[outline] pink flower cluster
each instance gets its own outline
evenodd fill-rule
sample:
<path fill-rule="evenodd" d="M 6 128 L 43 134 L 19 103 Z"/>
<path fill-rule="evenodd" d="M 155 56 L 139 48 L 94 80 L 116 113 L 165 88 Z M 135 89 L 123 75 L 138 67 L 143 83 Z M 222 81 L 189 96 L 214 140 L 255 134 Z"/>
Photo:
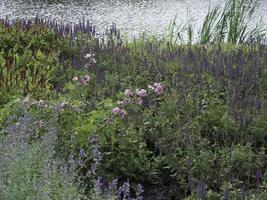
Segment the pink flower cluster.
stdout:
<path fill-rule="evenodd" d="M 121 106 L 131 104 L 131 102 L 135 102 L 136 104 L 141 106 L 143 104 L 144 96 L 145 98 L 148 94 L 146 89 L 136 89 L 134 93 L 131 89 L 126 89 L 124 92 L 124 96 L 127 97 L 122 100 L 124 101 L 119 101 L 117 102 L 119 106 Z M 164 87 L 162 83 L 154 83 L 153 86 L 149 85 L 148 88 L 152 90 L 157 96 L 161 95 L 164 89 Z M 118 107 L 114 107 L 116 108 L 113 108 L 112 113 L 120 115 L 123 119 L 127 114 L 127 111 Z"/>
<path fill-rule="evenodd" d="M 162 91 L 163 93 L 164 87 L 162 83 L 154 83 L 153 86 L 149 85 L 148 88 L 152 90 L 155 94 L 159 96 L 160 94 L 161 96 Z"/>
<path fill-rule="evenodd" d="M 138 90 L 140 89 L 136 89 L 136 94 L 141 97 L 143 97 L 147 96 L 147 90 L 143 89 Z"/>
<path fill-rule="evenodd" d="M 113 107 L 112 113 L 117 114 L 121 117 L 124 118 L 126 117 L 127 113 L 128 112 L 124 109 L 118 108 L 120 107 L 115 107 L 114 109 Z"/>
<path fill-rule="evenodd" d="M 122 105 L 127 105 L 131 103 L 132 101 L 131 97 L 132 99 L 135 95 L 137 96 L 134 100 L 135 103 L 139 105 L 142 105 L 143 103 L 143 99 L 141 98 L 147 96 L 147 90 L 143 89 L 136 89 L 135 93 L 130 89 L 126 89 L 124 93 L 124 94 L 126 98 L 122 99 L 124 100 L 122 101 L 117 102 Z"/>
<path fill-rule="evenodd" d="M 132 97 L 134 94 L 131 89 L 126 89 L 124 93 L 125 96 L 128 97 Z"/>
<path fill-rule="evenodd" d="M 87 86 L 91 78 L 89 75 L 84 75 L 81 79 L 80 81 L 82 85 Z M 79 79 L 76 75 L 73 79 L 74 82 L 79 81 Z"/>

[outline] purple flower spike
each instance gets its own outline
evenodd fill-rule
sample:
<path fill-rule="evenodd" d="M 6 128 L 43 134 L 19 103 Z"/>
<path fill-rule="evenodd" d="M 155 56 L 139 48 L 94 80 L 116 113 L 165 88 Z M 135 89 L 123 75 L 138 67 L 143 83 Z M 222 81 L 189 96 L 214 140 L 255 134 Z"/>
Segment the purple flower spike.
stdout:
<path fill-rule="evenodd" d="M 136 200 L 143 200 L 143 196 L 142 195 L 144 191 L 144 189 L 142 185 L 140 184 L 138 184 L 137 196 Z"/>
<path fill-rule="evenodd" d="M 87 157 L 86 152 L 84 149 L 81 149 L 79 155 L 81 158 L 86 158 Z"/>
<path fill-rule="evenodd" d="M 258 188 L 260 184 L 263 176 L 262 174 L 262 170 L 258 168 L 256 171 L 256 182 Z"/>
<path fill-rule="evenodd" d="M 204 180 L 202 178 L 198 185 L 198 194 L 200 199 L 205 199 L 206 197 L 206 184 Z"/>
<path fill-rule="evenodd" d="M 95 183 L 95 192 L 98 199 L 101 199 L 101 195 L 102 191 L 101 193 L 102 182 L 102 178 L 100 177 L 98 177 Z"/>
<path fill-rule="evenodd" d="M 123 200 L 127 200 L 130 196 L 130 186 L 129 181 L 128 179 L 126 183 L 125 181 L 123 185 L 122 185 L 123 199 Z"/>

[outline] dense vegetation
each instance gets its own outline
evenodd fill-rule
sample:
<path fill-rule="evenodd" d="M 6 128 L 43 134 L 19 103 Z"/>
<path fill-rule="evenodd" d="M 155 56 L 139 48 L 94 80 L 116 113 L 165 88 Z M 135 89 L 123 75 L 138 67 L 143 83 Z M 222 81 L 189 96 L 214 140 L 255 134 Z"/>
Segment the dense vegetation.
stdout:
<path fill-rule="evenodd" d="M 82 22 L 74 27 L 36 18 L 36 21 L 18 20 L 15 24 L 5 19 L 0 22 L 0 199 L 177 199 L 242 199 L 267 199 L 267 46 L 263 40 L 264 35 L 259 29 L 249 33 L 255 39 L 243 35 L 231 36 L 227 34 L 219 40 L 203 25 L 200 44 L 179 45 L 173 34 L 167 38 L 142 38 L 128 42 L 122 39 L 119 32 L 115 27 L 111 27 L 102 38 L 97 37 L 93 26 L 87 22 Z"/>

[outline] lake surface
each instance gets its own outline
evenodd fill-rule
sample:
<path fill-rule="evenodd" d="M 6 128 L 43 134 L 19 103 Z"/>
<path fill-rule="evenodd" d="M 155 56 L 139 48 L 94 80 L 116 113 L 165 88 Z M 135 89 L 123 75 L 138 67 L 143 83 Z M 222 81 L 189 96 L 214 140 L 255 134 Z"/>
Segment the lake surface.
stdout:
<path fill-rule="evenodd" d="M 37 15 L 47 18 L 55 19 L 71 23 L 76 23 L 83 18 L 88 19 L 97 27 L 97 30 L 104 30 L 113 23 L 114 23 L 125 33 L 136 36 L 144 32 L 148 33 L 159 34 L 163 34 L 172 19 L 174 19 L 177 15 L 177 23 L 185 23 L 189 17 L 193 18 L 196 30 L 198 29 L 200 24 L 208 10 L 209 4 L 214 5 L 220 0 L 0 0 L 0 17 L 4 17 L 7 16 L 12 19 L 20 17 L 24 17 L 31 18 Z M 266 25 L 267 23 L 267 0 L 258 0 L 261 4 L 258 9 L 255 20 L 259 20 L 261 16 Z"/>

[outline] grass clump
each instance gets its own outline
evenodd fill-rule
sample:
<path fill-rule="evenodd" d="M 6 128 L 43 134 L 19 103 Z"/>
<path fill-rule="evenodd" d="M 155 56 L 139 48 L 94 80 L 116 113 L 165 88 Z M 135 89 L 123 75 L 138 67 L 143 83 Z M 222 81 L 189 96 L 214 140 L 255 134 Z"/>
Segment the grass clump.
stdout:
<path fill-rule="evenodd" d="M 245 43 L 252 39 L 254 39 L 259 42 L 264 38 L 265 34 L 265 30 L 260 20 L 256 25 L 249 28 L 252 19 L 256 11 L 257 2 L 253 0 L 227 0 L 222 8 L 220 5 L 218 5 L 211 9 L 209 9 L 208 13 L 205 18 L 201 29 L 200 36 L 200 44 L 206 44 L 212 42 L 216 42 L 221 43 L 223 42 L 235 44 Z"/>

